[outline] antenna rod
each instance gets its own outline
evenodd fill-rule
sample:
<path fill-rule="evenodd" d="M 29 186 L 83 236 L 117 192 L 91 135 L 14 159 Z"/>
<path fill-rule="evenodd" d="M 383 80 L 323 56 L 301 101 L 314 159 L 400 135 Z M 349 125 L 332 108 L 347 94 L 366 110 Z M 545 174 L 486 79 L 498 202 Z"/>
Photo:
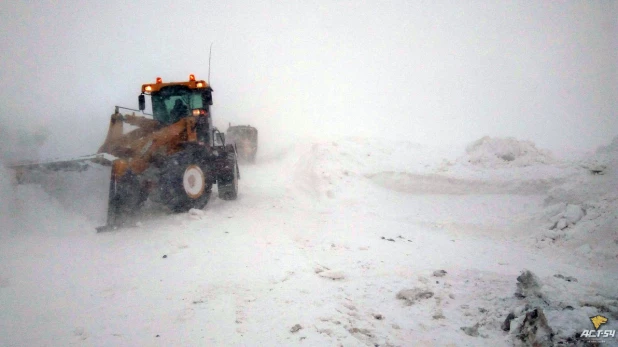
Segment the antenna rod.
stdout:
<path fill-rule="evenodd" d="M 208 84 L 211 85 L 210 80 L 210 70 L 211 60 L 212 50 L 212 46 L 214 42 L 211 42 L 209 54 L 209 58 L 208 75 Z"/>

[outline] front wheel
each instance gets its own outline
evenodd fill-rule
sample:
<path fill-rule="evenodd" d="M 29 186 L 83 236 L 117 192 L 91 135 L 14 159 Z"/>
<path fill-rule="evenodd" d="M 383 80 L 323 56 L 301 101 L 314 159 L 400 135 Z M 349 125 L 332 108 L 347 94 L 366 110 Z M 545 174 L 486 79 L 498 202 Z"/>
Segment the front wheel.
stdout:
<path fill-rule="evenodd" d="M 164 166 L 159 184 L 159 188 L 161 193 L 161 201 L 175 212 L 185 212 L 193 208 L 200 209 L 204 208 L 208 202 L 211 194 L 212 186 L 212 182 L 210 170 L 197 156 L 190 153 L 181 153 L 170 158 Z"/>

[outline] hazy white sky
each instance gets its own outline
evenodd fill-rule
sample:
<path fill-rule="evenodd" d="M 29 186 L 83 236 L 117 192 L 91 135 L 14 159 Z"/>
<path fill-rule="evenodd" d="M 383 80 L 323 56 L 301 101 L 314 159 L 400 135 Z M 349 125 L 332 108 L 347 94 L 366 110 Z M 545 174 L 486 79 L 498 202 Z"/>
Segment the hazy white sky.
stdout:
<path fill-rule="evenodd" d="M 257 1 L 151 1 L 127 3 L 123 1 L 87 2 L 82 1 L 2 3 L 0 14 L 0 77 L 4 88 L 0 89 L 0 125 L 11 128 L 14 123 L 47 127 L 51 131 L 47 151 L 86 154 L 95 151 L 103 140 L 114 104 L 135 107 L 142 83 L 153 82 L 158 75 L 167 81 L 187 79 L 190 72 L 205 80 L 208 73 L 208 47 L 213 42 L 211 81 L 214 91 L 214 121 L 224 130 L 228 122 L 256 124 L 263 140 L 319 134 L 335 134 L 394 137 L 425 143 L 458 143 L 472 141 L 484 135 L 511 136 L 534 141 L 540 146 L 558 152 L 575 148 L 590 149 L 618 135 L 618 2 L 614 1 L 332 1 L 273 2 Z"/>

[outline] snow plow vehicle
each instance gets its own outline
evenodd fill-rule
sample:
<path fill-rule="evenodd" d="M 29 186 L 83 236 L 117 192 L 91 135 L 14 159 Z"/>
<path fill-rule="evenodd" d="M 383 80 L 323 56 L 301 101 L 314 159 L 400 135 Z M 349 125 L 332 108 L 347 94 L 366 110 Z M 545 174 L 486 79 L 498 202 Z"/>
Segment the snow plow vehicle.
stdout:
<path fill-rule="evenodd" d="M 232 126 L 230 123 L 226 132 L 226 137 L 230 142 L 235 144 L 240 159 L 247 162 L 254 163 L 256 157 L 258 146 L 258 132 L 256 128 L 249 125 L 238 125 Z"/>
<path fill-rule="evenodd" d="M 239 172 L 236 149 L 233 144 L 226 144 L 225 135 L 213 126 L 210 110 L 212 103 L 212 89 L 208 83 L 202 80 L 196 80 L 194 75 L 190 75 L 188 81 L 164 83 L 161 78 L 157 78 L 155 83 L 142 85 L 138 99 L 139 110 L 116 106 L 111 118 L 107 137 L 95 155 L 67 161 L 14 165 L 19 183 L 35 182 L 51 172 L 84 171 L 94 165 L 111 167 L 107 207 L 107 223 L 96 230 L 101 231 L 123 225 L 127 216 L 133 215 L 148 198 L 165 205 L 175 212 L 184 212 L 193 208 L 201 209 L 208 203 L 213 185 L 217 185 L 219 198 L 226 200 L 237 199 Z M 152 118 L 136 115 L 135 111 L 144 112 L 146 95 L 150 96 L 152 107 Z M 131 110 L 132 114 L 121 114 L 120 109 Z"/>

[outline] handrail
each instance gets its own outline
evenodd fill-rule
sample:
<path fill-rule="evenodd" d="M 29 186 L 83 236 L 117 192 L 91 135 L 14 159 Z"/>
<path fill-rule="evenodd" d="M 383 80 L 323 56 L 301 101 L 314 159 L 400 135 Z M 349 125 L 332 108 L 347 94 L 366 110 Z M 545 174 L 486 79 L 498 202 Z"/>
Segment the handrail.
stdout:
<path fill-rule="evenodd" d="M 115 113 L 119 113 L 119 109 L 123 109 L 133 111 L 140 112 L 146 115 L 148 115 L 152 116 L 152 114 L 146 113 L 141 110 L 135 109 L 119 106 L 115 106 Z"/>

